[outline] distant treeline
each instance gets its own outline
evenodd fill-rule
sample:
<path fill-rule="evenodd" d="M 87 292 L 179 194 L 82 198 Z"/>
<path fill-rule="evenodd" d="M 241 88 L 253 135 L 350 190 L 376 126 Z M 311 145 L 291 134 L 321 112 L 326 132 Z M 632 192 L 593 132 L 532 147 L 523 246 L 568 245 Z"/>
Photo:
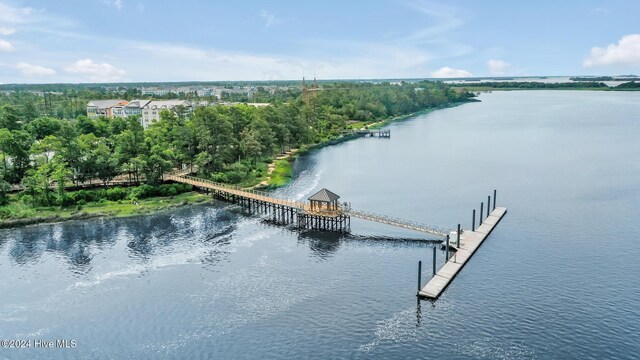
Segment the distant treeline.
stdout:
<path fill-rule="evenodd" d="M 450 84 L 455 87 L 466 88 L 508 89 L 600 89 L 604 90 L 629 89 L 633 89 L 638 87 L 638 83 L 632 81 L 632 82 L 623 83 L 615 87 L 611 87 L 602 82 L 577 82 L 555 83 L 533 82 L 485 82 L 458 84 Z"/>
<path fill-rule="evenodd" d="M 640 78 L 637 77 L 633 75 L 629 75 L 629 76 L 618 77 L 606 76 L 597 76 L 592 77 L 588 76 L 580 77 L 571 77 L 570 80 L 575 81 L 595 82 L 602 81 L 627 81 L 640 80 Z"/>

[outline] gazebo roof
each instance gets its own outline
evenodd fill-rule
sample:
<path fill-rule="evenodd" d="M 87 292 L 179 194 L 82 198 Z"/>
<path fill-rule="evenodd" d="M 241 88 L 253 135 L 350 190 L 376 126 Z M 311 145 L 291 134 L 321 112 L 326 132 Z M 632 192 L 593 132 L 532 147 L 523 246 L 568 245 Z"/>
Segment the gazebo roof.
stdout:
<path fill-rule="evenodd" d="M 337 201 L 340 197 L 340 196 L 328 190 L 323 188 L 323 189 L 314 194 L 307 199 L 311 201 L 326 202 L 332 202 Z"/>

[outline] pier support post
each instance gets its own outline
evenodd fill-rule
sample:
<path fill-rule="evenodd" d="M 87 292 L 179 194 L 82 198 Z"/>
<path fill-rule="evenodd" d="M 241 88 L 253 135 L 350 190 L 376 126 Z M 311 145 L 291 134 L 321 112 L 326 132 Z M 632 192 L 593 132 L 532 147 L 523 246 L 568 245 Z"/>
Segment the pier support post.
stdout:
<path fill-rule="evenodd" d="M 433 264 L 432 277 L 436 275 L 436 248 L 437 247 L 433 246 Z"/>
<path fill-rule="evenodd" d="M 483 220 L 483 214 L 484 204 L 485 203 L 481 202 L 480 211 L 479 221 L 478 226 L 479 228 L 482 224 Z"/>
<path fill-rule="evenodd" d="M 472 222 L 472 231 L 475 231 L 475 223 L 476 215 L 476 211 L 477 210 L 473 209 Z"/>
<path fill-rule="evenodd" d="M 496 206 L 497 191 L 494 188 L 493 197 L 493 210 L 495 210 Z"/>
<path fill-rule="evenodd" d="M 460 240 L 461 226 L 462 225 L 458 224 L 457 229 L 457 236 L 456 247 L 459 248 L 460 246 Z"/>
<path fill-rule="evenodd" d="M 446 240 L 445 257 L 445 263 L 448 262 L 449 258 L 449 243 L 450 239 L 449 235 L 446 235 Z"/>
<path fill-rule="evenodd" d="M 422 261 L 419 261 L 418 266 L 418 294 L 421 288 L 421 279 L 422 265 Z"/>
<path fill-rule="evenodd" d="M 490 209 L 491 197 L 489 194 L 487 204 L 487 215 L 486 213 L 487 218 L 488 218 L 490 214 Z"/>

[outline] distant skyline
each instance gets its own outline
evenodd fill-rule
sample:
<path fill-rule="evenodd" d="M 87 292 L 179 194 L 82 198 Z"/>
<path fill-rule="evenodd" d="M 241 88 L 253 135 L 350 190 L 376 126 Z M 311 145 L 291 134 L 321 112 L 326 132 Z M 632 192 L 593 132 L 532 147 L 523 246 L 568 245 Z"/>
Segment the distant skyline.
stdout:
<path fill-rule="evenodd" d="M 598 1 L 444 1 L 325 1 L 321 2 L 283 1 L 247 1 L 89 0 L 0 0 L 0 83 L 214 81 L 239 80 L 293 80 L 302 78 L 337 79 L 589 75 L 640 74 L 640 27 L 636 16 L 640 13 L 640 0 Z"/>

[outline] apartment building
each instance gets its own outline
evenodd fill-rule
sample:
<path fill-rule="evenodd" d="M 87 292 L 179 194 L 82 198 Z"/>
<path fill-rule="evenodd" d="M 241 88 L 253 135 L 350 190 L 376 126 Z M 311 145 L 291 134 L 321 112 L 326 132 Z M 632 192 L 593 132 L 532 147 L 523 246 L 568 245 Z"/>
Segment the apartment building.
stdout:
<path fill-rule="evenodd" d="M 174 108 L 178 106 L 182 106 L 186 112 L 191 112 L 193 108 L 190 102 L 185 100 L 156 100 L 150 101 L 142 107 L 142 112 L 141 123 L 145 129 L 151 124 L 160 120 L 160 111 L 165 110 L 174 111 Z"/>
<path fill-rule="evenodd" d="M 86 107 L 87 114 L 90 118 L 94 119 L 101 116 L 110 117 L 114 117 L 114 108 L 118 113 L 129 103 L 124 100 L 117 99 L 115 100 L 93 100 L 88 103 Z"/>

